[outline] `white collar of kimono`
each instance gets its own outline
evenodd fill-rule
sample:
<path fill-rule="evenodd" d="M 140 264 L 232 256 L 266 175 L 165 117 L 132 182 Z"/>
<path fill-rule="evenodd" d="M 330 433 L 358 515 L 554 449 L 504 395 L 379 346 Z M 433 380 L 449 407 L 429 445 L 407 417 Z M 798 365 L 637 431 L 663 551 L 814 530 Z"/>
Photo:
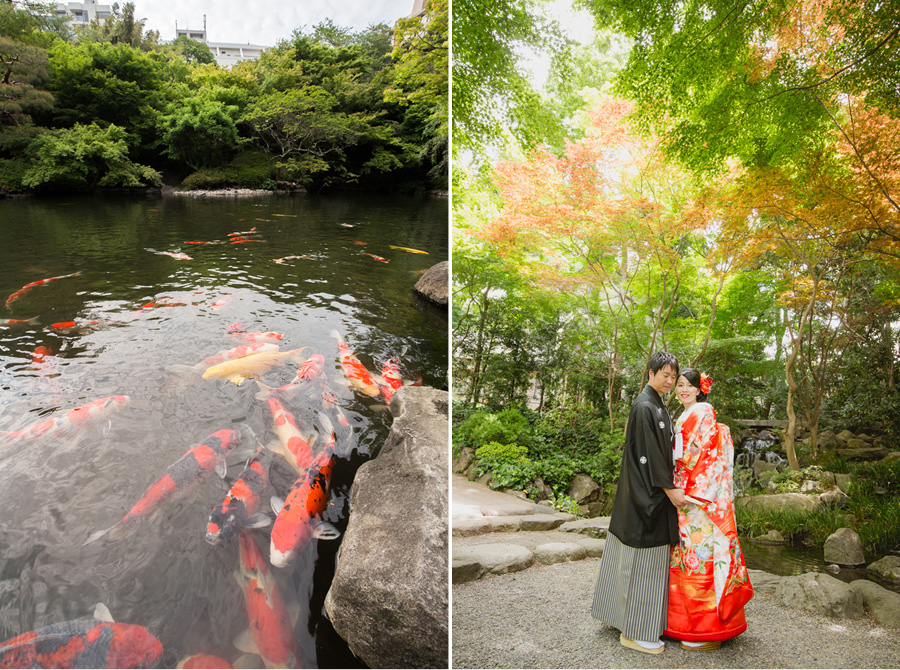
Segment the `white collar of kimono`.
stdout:
<path fill-rule="evenodd" d="M 691 407 L 684 411 L 679 417 L 676 423 L 674 451 L 673 454 L 673 462 L 683 458 L 684 454 L 684 447 L 681 427 L 690 415 L 702 408 L 710 406 L 707 402 L 695 402 Z"/>

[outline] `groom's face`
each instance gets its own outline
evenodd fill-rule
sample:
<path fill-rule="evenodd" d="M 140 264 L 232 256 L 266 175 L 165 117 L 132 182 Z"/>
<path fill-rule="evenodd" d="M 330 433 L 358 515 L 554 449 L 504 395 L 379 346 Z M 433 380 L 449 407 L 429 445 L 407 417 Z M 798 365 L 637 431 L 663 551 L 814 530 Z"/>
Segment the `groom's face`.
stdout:
<path fill-rule="evenodd" d="M 677 380 L 677 373 L 671 366 L 667 365 L 656 372 L 650 371 L 648 383 L 662 396 L 669 392 Z"/>

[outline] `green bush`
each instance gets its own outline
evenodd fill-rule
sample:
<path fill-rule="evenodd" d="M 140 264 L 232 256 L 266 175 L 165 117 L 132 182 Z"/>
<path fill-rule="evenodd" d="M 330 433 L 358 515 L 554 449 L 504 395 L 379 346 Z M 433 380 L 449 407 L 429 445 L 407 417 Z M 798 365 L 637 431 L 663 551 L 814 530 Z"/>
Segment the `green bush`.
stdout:
<path fill-rule="evenodd" d="M 562 512 L 572 514 L 577 517 L 583 516 L 579 503 L 574 499 L 567 495 L 558 495 L 555 500 L 554 503 L 555 508 Z"/>
<path fill-rule="evenodd" d="M 489 472 L 493 473 L 488 485 L 495 489 L 510 488 L 528 490 L 537 474 L 537 466 L 527 458 L 527 448 L 516 444 L 501 444 L 497 442 L 491 442 L 477 449 L 474 460 L 476 477 Z"/>
<path fill-rule="evenodd" d="M 185 178 L 182 183 L 182 187 L 191 190 L 227 188 L 264 188 L 270 190 L 275 188 L 275 169 L 270 159 L 264 154 L 258 151 L 249 150 L 242 152 L 225 168 L 211 168 L 199 170 Z"/>
<path fill-rule="evenodd" d="M 28 167 L 28 161 L 21 159 L 0 159 L 0 197 L 8 196 L 13 194 L 26 192 L 28 189 L 22 185 L 22 180 Z"/>
<path fill-rule="evenodd" d="M 454 433 L 456 442 L 463 446 L 479 447 L 492 442 L 499 442 L 505 444 L 514 444 L 530 445 L 532 432 L 529 421 L 516 409 L 507 409 L 495 414 L 482 410 L 474 412 L 464 421 Z"/>

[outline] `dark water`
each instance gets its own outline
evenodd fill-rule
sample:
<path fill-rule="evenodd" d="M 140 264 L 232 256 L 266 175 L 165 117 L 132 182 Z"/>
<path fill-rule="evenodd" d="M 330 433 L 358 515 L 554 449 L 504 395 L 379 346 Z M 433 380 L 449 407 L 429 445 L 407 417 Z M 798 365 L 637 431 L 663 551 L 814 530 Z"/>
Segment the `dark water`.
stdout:
<path fill-rule="evenodd" d="M 350 196 L 273 196 L 242 199 L 124 197 L 0 201 L 0 301 L 31 281 L 81 271 L 81 275 L 37 287 L 0 312 L 0 319 L 40 317 L 40 324 L 0 327 L 0 430 L 18 430 L 101 397 L 128 394 L 131 403 L 105 424 L 58 438 L 39 439 L 0 451 L 0 641 L 55 622 L 90 617 L 96 602 L 105 603 L 117 621 L 147 626 L 164 644 L 163 667 L 172 667 L 186 655 L 205 652 L 233 660 L 240 655 L 231 642 L 248 626 L 242 592 L 234 576 L 238 566 L 238 538 L 216 547 L 203 540 L 209 510 L 242 468 L 243 462 L 233 458 L 224 482 L 213 473 L 191 497 L 176 503 L 120 541 L 81 545 L 92 532 L 114 525 L 175 460 L 214 431 L 248 424 L 263 443 L 273 439 L 271 416 L 252 380 L 240 386 L 175 371 L 174 364 L 192 365 L 215 353 L 242 344 L 225 331 L 239 320 L 247 331 L 282 331 L 281 351 L 307 346 L 305 354 L 322 353 L 328 382 L 352 427 L 338 428 L 338 454 L 326 518 L 344 531 L 353 474 L 382 445 L 392 421 L 382 402 L 339 384 L 344 378 L 331 330 L 335 328 L 370 371 L 404 350 L 405 377 L 447 388 L 447 313 L 418 298 L 411 290 L 421 271 L 448 257 L 447 201 Z M 288 568 L 275 569 L 284 599 L 301 607 L 295 629 L 305 667 L 348 667 L 357 662 L 324 618 L 323 602 L 333 574 L 340 541 L 313 541 Z M 266 497 L 286 494 L 296 475 L 276 456 Z M 264 243 L 192 245 L 186 241 L 228 240 L 228 234 L 256 226 Z M 313 426 L 318 405 L 303 397 L 285 406 L 301 421 Z M 264 378 L 277 387 L 291 381 L 297 366 L 289 364 Z M 38 345 L 54 352 L 47 368 L 35 369 L 31 356 Z M 49 324 L 76 320 L 78 329 L 57 332 Z M 193 260 L 179 260 L 147 250 L 186 252 Z M 267 556 L 269 529 L 253 531 Z M 138 309 L 153 300 L 185 305 Z M 429 256 L 389 248 L 389 244 L 420 249 Z M 304 256 L 279 265 L 273 260 L 291 255 Z M 228 295 L 227 304 L 217 309 L 212 305 Z M 384 264 L 361 252 L 385 257 Z"/>
<path fill-rule="evenodd" d="M 742 537 L 740 541 L 747 568 L 762 570 L 780 576 L 795 576 L 810 572 L 820 572 L 829 574 L 847 583 L 859 579 L 876 580 L 863 568 L 841 568 L 838 573 L 827 572 L 822 547 L 811 547 L 789 544 L 777 546 L 755 544 L 746 537 Z M 886 584 L 881 584 L 887 588 L 900 592 L 900 587 Z M 877 561 L 882 556 L 870 557 L 869 562 Z"/>

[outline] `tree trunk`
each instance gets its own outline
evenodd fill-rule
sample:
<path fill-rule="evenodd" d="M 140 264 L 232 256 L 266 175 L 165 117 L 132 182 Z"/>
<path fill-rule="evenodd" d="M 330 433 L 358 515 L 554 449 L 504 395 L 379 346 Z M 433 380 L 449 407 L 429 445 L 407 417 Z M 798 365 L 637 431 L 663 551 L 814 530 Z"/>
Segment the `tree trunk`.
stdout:
<path fill-rule="evenodd" d="M 792 347 L 791 354 L 786 364 L 786 379 L 789 388 L 786 405 L 786 409 L 788 417 L 788 428 L 785 434 L 785 450 L 788 457 L 789 467 L 794 470 L 800 470 L 794 445 L 796 430 L 796 417 L 793 405 L 794 396 L 798 388 L 793 376 L 793 368 L 800 352 L 805 326 L 815 304 L 820 279 L 814 268 L 810 272 L 813 282 L 813 288 L 811 297 L 802 314 L 796 337 L 792 336 Z"/>

